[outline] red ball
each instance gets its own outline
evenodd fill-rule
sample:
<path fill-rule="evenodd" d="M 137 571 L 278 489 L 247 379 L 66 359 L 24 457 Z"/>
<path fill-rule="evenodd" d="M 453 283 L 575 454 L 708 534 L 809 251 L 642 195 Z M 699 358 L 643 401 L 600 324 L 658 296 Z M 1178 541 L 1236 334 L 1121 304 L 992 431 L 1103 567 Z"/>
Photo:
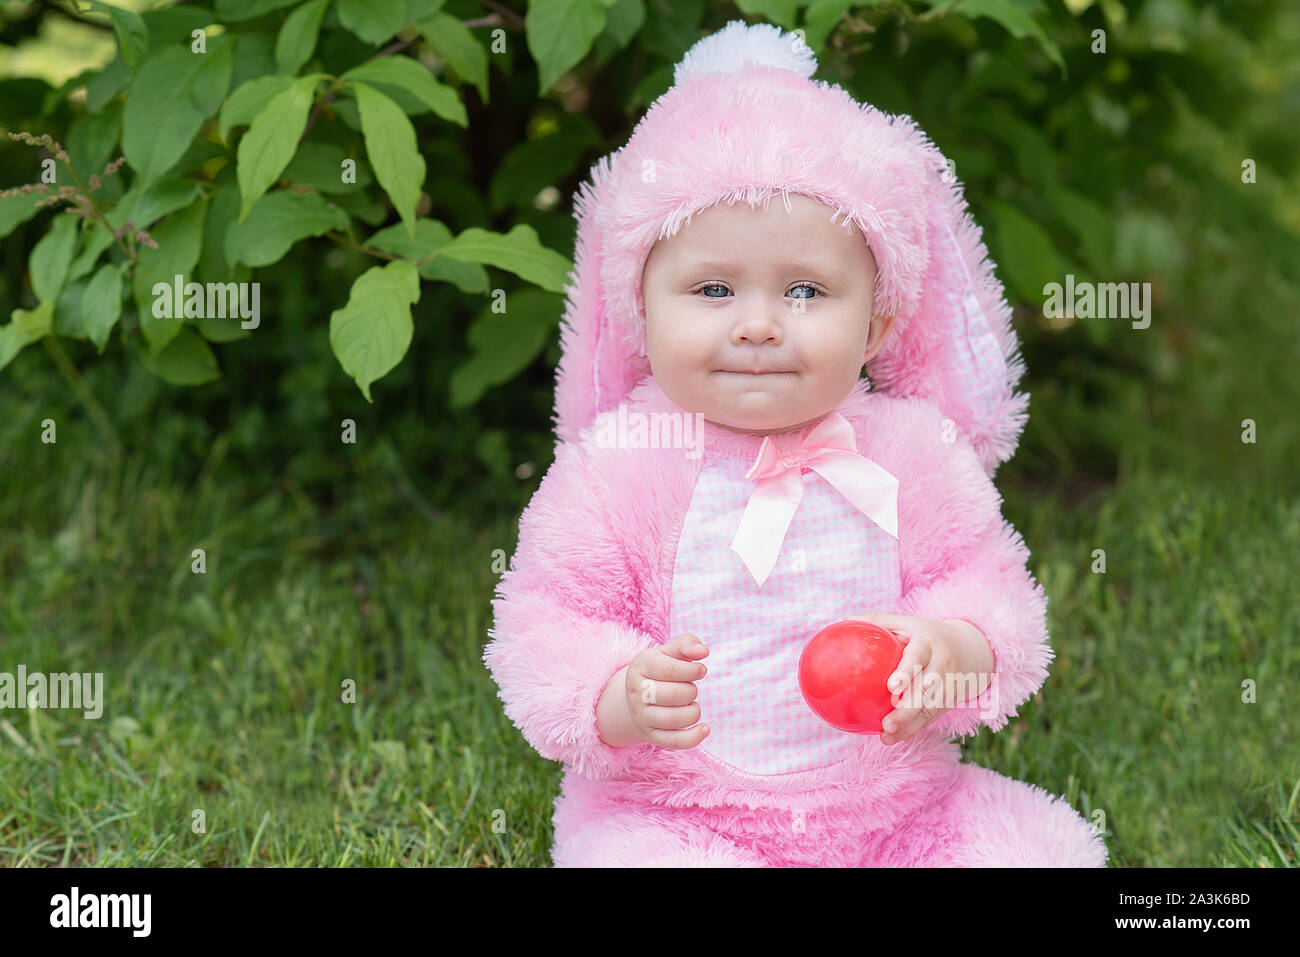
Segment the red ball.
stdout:
<path fill-rule="evenodd" d="M 819 631 L 809 642 L 801 654 L 798 670 L 799 685 L 806 702 L 815 713 L 833 727 L 846 732 L 881 734 L 883 717 L 895 709 L 886 683 L 902 658 L 905 642 L 892 632 L 864 621 L 842 620 Z"/>

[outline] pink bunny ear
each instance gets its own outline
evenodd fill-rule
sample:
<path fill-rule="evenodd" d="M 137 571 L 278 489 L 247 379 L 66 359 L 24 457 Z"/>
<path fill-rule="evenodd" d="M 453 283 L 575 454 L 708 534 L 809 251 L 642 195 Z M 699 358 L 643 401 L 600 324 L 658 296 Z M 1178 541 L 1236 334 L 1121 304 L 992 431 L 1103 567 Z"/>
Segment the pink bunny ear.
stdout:
<path fill-rule="evenodd" d="M 1013 391 L 1025 370 L 1011 321 L 1012 312 L 989 259 L 979 226 L 974 221 L 945 163 L 928 176 L 929 216 L 927 231 L 928 260 L 915 310 L 897 319 L 878 355 L 867 368 L 878 390 L 901 396 L 917 395 L 932 400 L 971 441 L 990 475 L 1013 454 L 1027 418 L 1028 395 Z"/>
<path fill-rule="evenodd" d="M 601 158 L 591 170 L 591 178 L 580 187 L 574 202 L 578 226 L 575 247 L 575 266 L 567 292 L 566 311 L 561 323 L 561 357 L 558 365 L 555 405 L 556 434 L 558 442 L 576 442 L 582 429 L 594 421 L 598 413 L 616 406 L 651 369 L 647 358 L 634 356 L 635 348 L 627 344 L 627 335 L 612 322 L 601 278 L 601 263 L 609 253 L 603 217 L 597 214 L 611 204 L 611 155 Z"/>

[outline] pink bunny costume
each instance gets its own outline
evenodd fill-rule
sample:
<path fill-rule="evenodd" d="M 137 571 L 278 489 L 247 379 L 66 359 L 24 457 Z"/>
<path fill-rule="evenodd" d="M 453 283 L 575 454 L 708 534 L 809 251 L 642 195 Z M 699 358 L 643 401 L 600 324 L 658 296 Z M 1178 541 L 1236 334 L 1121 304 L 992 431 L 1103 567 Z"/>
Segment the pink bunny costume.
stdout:
<path fill-rule="evenodd" d="M 809 79 L 817 64 L 796 35 L 737 21 L 694 45 L 676 69 L 675 84 L 652 105 L 623 148 L 599 161 L 575 201 L 579 228 L 557 379 L 555 461 L 522 516 L 518 549 L 493 601 L 495 620 L 484 656 L 510 718 L 539 754 L 564 763 L 563 787 L 554 811 L 555 866 L 1104 866 L 1108 855 L 1100 836 L 1065 800 L 961 760 L 955 736 L 1002 728 L 1045 681 L 1052 654 L 1046 637 L 1046 596 L 1027 569 L 1028 549 L 1002 517 L 992 474 L 1013 453 L 1025 420 L 1028 396 L 1013 392 L 1023 371 L 1008 304 L 947 162 L 911 120 L 859 104 L 840 88 Z M 851 425 L 857 452 L 896 478 L 896 534 L 854 507 L 814 469 L 800 469 L 803 494 L 774 566 L 762 582 L 730 547 L 755 484 L 746 477 L 764 438 L 717 427 L 668 400 L 644 360 L 645 318 L 640 276 L 652 244 L 715 203 L 763 202 L 788 192 L 810 195 L 863 232 L 877 262 L 876 311 L 896 318 L 869 370 L 834 411 Z M 870 611 L 970 621 L 984 633 L 994 651 L 996 678 L 983 694 L 898 744 L 835 730 L 811 713 L 796 684 L 798 655 L 812 634 L 836 620 Z M 605 685 L 635 654 L 685 632 L 697 633 L 711 651 L 697 701 L 712 733 L 696 748 L 610 747 L 597 735 L 595 709 Z M 810 436 L 813 425 L 782 438 L 785 453 Z"/>

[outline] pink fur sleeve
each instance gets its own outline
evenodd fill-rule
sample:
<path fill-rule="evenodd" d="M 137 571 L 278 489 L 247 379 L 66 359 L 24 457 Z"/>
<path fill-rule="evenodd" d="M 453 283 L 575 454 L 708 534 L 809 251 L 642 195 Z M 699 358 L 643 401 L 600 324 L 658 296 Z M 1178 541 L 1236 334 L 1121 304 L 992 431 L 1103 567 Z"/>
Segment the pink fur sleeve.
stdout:
<path fill-rule="evenodd" d="M 977 626 L 989 642 L 995 657 L 994 680 L 981 696 L 947 712 L 931 726 L 948 736 L 975 734 L 982 725 L 1000 731 L 1045 681 L 1053 654 L 1047 640 L 1047 595 L 1028 569 L 1029 551 L 1022 538 L 1002 517 L 1000 496 L 969 442 L 962 437 L 932 457 L 930 473 L 918 483 L 908 510 L 900 515 L 906 582 L 899 613 L 935 620 L 963 619 Z"/>
<path fill-rule="evenodd" d="M 1029 553 L 1019 535 L 999 520 L 998 526 L 967 558 L 960 567 L 926 587 L 917 589 L 905 596 L 903 613 L 936 620 L 958 618 L 971 622 L 986 636 L 993 651 L 995 679 L 975 701 L 949 710 L 933 725 L 946 735 L 974 735 L 983 724 L 995 731 L 1002 729 L 1028 699 L 1043 685 L 1053 653 L 1047 642 L 1046 595 L 1024 566 Z"/>
<path fill-rule="evenodd" d="M 506 714 L 541 756 L 567 764 L 588 778 L 614 776 L 646 744 L 614 748 L 599 739 L 595 721 L 596 704 L 609 679 L 638 652 L 659 643 L 622 620 L 635 603 L 627 592 L 635 585 L 620 546 L 612 534 L 606 513 L 607 489 L 579 446 L 562 442 L 553 463 L 521 517 L 518 547 L 493 601 L 494 622 L 483 658 L 498 687 Z"/>

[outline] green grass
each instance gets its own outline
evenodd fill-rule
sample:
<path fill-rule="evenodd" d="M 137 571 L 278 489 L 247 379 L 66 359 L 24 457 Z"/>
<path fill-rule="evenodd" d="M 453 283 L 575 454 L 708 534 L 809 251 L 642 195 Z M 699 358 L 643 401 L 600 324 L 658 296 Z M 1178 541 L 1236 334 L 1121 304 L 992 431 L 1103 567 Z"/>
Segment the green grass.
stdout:
<path fill-rule="evenodd" d="M 975 753 L 980 762 L 1064 794 L 1087 816 L 1104 811 L 1108 846 L 1116 866 L 1218 866 L 1242 862 L 1242 850 L 1259 842 L 1243 842 L 1234 822 L 1244 820 L 1272 834 L 1300 822 L 1294 795 L 1300 784 L 1300 755 L 1293 747 L 1299 724 L 1291 700 L 1300 666 L 1293 639 L 1298 627 L 1293 582 L 1294 557 L 1300 550 L 1300 502 L 1242 494 L 1169 476 L 1157 480 L 1139 477 L 1067 511 L 1046 502 L 1027 510 L 1023 528 L 1034 552 L 1034 569 L 1051 597 L 1049 608 L 1055 660 L 1041 699 L 1022 723 L 979 739 Z M 1300 846 L 1294 843 L 1273 862 L 1295 867 Z M 1105 549 L 1106 574 L 1093 573 L 1093 549 Z M 1254 688 L 1254 703 L 1245 703 L 1247 681 Z"/>
<path fill-rule="evenodd" d="M 103 671 L 107 704 L 99 721 L 66 711 L 7 710 L 0 746 L 0 861 L 10 864 L 181 865 L 508 865 L 534 862 L 546 844 L 554 771 L 532 753 L 503 716 L 479 656 L 490 610 L 492 548 L 512 548 L 508 524 L 475 534 L 435 516 L 421 519 L 385 477 L 370 499 L 384 504 L 319 515 L 290 484 L 269 489 L 217 472 L 195 488 L 156 487 L 151 477 L 130 466 L 117 472 L 103 455 L 85 463 L 73 436 L 49 448 L 48 478 L 18 496 L 21 475 L 7 473 L 0 562 L 5 583 L 0 612 L 0 671 Z M 191 573 L 191 548 L 207 549 L 207 574 Z M 356 703 L 340 701 L 345 679 L 356 681 Z M 195 809 L 206 812 L 206 834 L 191 829 Z"/>
<path fill-rule="evenodd" d="M 99 721 L 57 709 L 0 711 L 0 865 L 547 866 L 559 767 L 535 754 L 506 718 L 482 659 L 500 555 L 514 552 L 517 514 L 439 511 L 424 497 L 443 477 L 409 475 L 380 418 L 361 443 L 338 454 L 320 445 L 313 493 L 247 451 L 271 447 L 281 459 L 335 426 L 269 406 L 263 427 L 222 426 L 222 400 L 203 412 L 143 401 L 140 375 L 86 375 L 123 435 L 126 451 L 115 457 L 43 356 L 19 356 L 0 384 L 0 671 L 103 671 L 106 701 Z M 964 741 L 965 758 L 1061 795 L 1104 828 L 1113 866 L 1295 866 L 1300 852 L 1300 730 L 1293 696 L 1300 682 L 1294 574 L 1300 543 L 1300 482 L 1293 470 L 1299 388 L 1291 371 L 1300 338 L 1293 291 L 1260 282 L 1258 307 L 1233 313 L 1248 272 L 1236 270 L 1188 301 L 1205 316 L 1173 311 L 1112 353 L 1150 355 L 1152 380 L 1080 356 L 1077 374 L 1034 384 L 1030 426 L 1017 456 L 999 475 L 1006 517 L 1025 537 L 1046 592 L 1055 658 L 1047 684 L 1006 729 Z M 44 417 L 58 421 L 58 444 L 39 442 Z M 1258 422 L 1257 444 L 1241 442 L 1241 419 Z M 192 549 L 206 549 L 207 574 L 191 573 Z M 356 703 L 340 700 L 346 679 L 356 681 Z M 1094 550 L 1105 549 L 1106 573 L 1093 572 Z M 194 811 L 205 812 L 205 832 L 193 831 Z"/>
<path fill-rule="evenodd" d="M 505 717 L 479 656 L 489 623 L 494 549 L 513 552 L 516 530 L 509 516 L 469 522 L 423 506 L 382 445 L 354 462 L 357 493 L 329 512 L 318 511 L 292 482 L 239 476 L 215 458 L 194 485 L 165 485 L 136 459 L 91 453 L 89 427 L 69 424 L 55 446 L 24 446 L 24 467 L 0 478 L 1 671 L 103 671 L 107 702 L 99 721 L 61 710 L 0 712 L 0 862 L 11 865 L 343 865 L 548 866 L 551 815 L 560 769 L 535 754 Z M 1138 474 L 1064 509 L 1056 497 L 1008 491 L 1006 513 L 1030 542 L 1036 572 L 1048 591 L 1055 660 L 1047 685 L 1008 728 L 966 741 L 967 758 L 1067 797 L 1085 817 L 1102 810 L 1113 866 L 1296 865 L 1300 768 L 1293 692 L 1298 671 L 1293 557 L 1300 552 L 1300 505 L 1292 498 L 1219 491 L 1212 485 Z M 191 549 L 206 549 L 207 574 L 191 573 Z M 1093 548 L 1106 549 L 1106 574 L 1091 572 Z M 343 680 L 356 681 L 356 703 L 340 701 Z M 1244 680 L 1255 682 L 1255 704 L 1241 703 Z M 191 829 L 196 808 L 206 813 L 206 833 Z M 7 457 L 19 451 L 12 431 L 0 443 Z"/>

